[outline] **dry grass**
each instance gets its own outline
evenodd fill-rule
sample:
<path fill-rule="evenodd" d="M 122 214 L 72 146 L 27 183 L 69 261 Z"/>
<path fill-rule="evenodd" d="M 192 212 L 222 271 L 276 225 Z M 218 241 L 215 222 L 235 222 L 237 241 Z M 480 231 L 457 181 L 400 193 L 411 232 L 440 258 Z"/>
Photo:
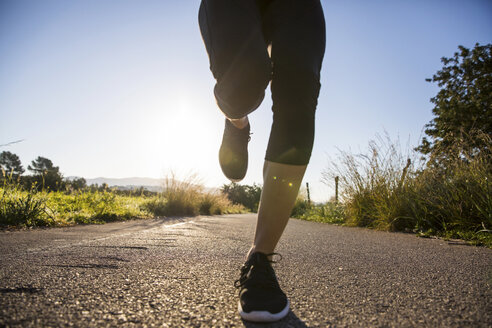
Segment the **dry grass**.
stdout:
<path fill-rule="evenodd" d="M 215 215 L 231 213 L 245 213 L 246 209 L 242 206 L 232 204 L 225 195 L 215 191 L 206 191 L 197 175 L 190 175 L 186 180 L 179 180 L 172 174 L 164 180 L 164 191 L 160 195 L 149 200 L 143 205 L 145 209 L 158 216 L 186 216 L 207 215 Z"/>
<path fill-rule="evenodd" d="M 185 181 L 179 181 L 172 176 L 165 180 L 165 191 L 157 196 L 131 195 L 119 195 L 111 190 L 97 191 L 54 192 L 31 190 L 23 190 L 19 183 L 7 178 L 3 179 L 3 184 L 0 188 L 0 226 L 63 226 L 77 224 L 101 223 L 139 218 L 148 218 L 166 216 L 184 216 L 211 215 L 231 213 L 243 213 L 247 210 L 242 206 L 232 204 L 225 196 L 218 192 L 208 191 L 200 184 L 195 175 Z"/>
<path fill-rule="evenodd" d="M 348 152 L 341 152 L 338 162 L 333 162 L 323 174 L 325 181 L 331 181 L 337 175 L 340 179 L 341 193 L 344 210 L 345 224 L 349 225 L 369 227 L 382 230 L 401 231 L 415 231 L 425 235 L 430 234 L 453 238 L 465 238 L 480 244 L 492 245 L 492 239 L 488 229 L 492 228 L 492 167 L 491 154 L 492 144 L 486 135 L 481 136 L 487 139 L 489 147 L 479 152 L 465 153 L 455 157 L 449 155 L 445 165 L 427 165 L 412 150 L 402 151 L 399 141 L 393 142 L 387 135 L 370 142 L 368 153 L 354 155 Z M 456 144 L 452 147 L 463 148 L 463 145 Z M 447 149 L 447 153 L 458 153 Z"/>

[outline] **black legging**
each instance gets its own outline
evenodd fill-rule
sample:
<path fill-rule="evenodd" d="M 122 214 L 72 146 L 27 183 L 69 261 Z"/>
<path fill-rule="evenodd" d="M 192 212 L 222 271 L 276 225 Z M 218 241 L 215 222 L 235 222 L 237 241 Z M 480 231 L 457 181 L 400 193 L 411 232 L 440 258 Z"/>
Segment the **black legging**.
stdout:
<path fill-rule="evenodd" d="M 320 87 L 320 73 L 325 47 L 325 22 L 320 0 L 202 0 L 199 12 L 200 28 L 210 60 L 210 68 L 217 82 L 214 91 L 218 106 L 228 118 L 241 118 L 255 110 L 261 103 L 264 97 L 264 92 L 270 81 L 273 103 L 273 123 L 265 159 L 273 162 L 298 165 L 307 165 L 311 155 L 314 138 L 315 114 Z M 269 44 L 271 48 L 271 57 L 268 52 Z"/>

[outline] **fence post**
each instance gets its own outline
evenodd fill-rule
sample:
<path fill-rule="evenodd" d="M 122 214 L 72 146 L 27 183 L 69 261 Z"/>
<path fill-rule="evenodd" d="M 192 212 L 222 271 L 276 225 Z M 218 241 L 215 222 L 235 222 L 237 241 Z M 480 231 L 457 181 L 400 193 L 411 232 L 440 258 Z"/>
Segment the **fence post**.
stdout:
<path fill-rule="evenodd" d="M 337 175 L 335 178 L 335 202 L 338 203 L 338 186 L 339 178 Z"/>
<path fill-rule="evenodd" d="M 311 205 L 310 192 L 309 188 L 309 184 L 307 181 L 306 184 L 307 192 L 308 204 Z"/>

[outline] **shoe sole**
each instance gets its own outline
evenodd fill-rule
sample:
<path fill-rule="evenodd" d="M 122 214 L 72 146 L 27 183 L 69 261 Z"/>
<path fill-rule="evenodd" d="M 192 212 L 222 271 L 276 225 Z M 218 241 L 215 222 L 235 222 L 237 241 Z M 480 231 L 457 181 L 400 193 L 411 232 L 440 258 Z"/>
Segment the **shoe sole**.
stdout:
<path fill-rule="evenodd" d="M 243 172 L 240 169 L 239 175 L 233 171 L 238 171 L 237 169 L 233 169 L 232 175 L 231 172 L 226 172 L 230 170 L 230 164 L 231 158 L 231 154 L 227 154 L 228 152 L 232 153 L 233 158 L 235 153 L 226 147 L 224 149 L 224 143 L 225 139 L 223 137 L 218 156 L 221 169 L 224 175 L 233 183 L 237 183 L 243 180 L 247 172 L 248 166 L 249 155 L 247 149 L 250 137 L 246 143 L 246 152 L 242 155 L 245 155 L 245 160 L 240 167 L 240 168 L 245 165 Z M 225 131 L 227 128 L 227 118 L 226 120 L 226 126 L 224 130 L 224 137 L 225 135 Z M 247 124 L 248 130 L 250 129 L 249 123 Z M 235 167 L 234 163 L 232 166 Z"/>
<path fill-rule="evenodd" d="M 242 319 L 253 322 L 272 322 L 280 320 L 288 314 L 290 306 L 289 301 L 287 301 L 286 307 L 278 313 L 273 314 L 267 311 L 258 311 L 244 312 L 241 306 L 240 302 L 238 302 L 238 310 L 240 315 Z"/>

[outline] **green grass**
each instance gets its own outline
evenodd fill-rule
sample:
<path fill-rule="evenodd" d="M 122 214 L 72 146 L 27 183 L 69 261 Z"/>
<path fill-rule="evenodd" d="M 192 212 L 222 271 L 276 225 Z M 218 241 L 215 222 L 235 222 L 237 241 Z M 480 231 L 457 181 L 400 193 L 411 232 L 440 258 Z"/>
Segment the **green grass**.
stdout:
<path fill-rule="evenodd" d="M 15 186 L 11 185 L 0 188 L 0 223 L 3 225 L 12 226 L 16 225 L 27 226 L 40 226 L 53 225 L 53 221 L 50 216 L 46 204 L 46 195 L 34 192 L 26 192 Z"/>
<path fill-rule="evenodd" d="M 298 199 L 294 208 L 292 216 L 296 218 L 305 220 L 325 223 L 338 224 L 340 225 L 345 223 L 344 207 L 339 204 L 334 203 L 330 202 L 324 204 L 310 205 L 307 201 L 302 199 Z"/>
<path fill-rule="evenodd" d="M 107 222 L 128 220 L 137 218 L 141 219 L 166 216 L 182 216 L 211 215 L 231 213 L 246 213 L 245 207 L 232 204 L 224 195 L 214 192 L 206 192 L 203 187 L 190 181 L 180 182 L 173 178 L 167 179 L 164 192 L 154 196 L 134 195 L 120 195 L 110 190 L 98 191 L 53 192 L 30 190 L 23 190 L 21 186 L 7 177 L 0 188 L 0 226 L 26 227 L 49 226 L 64 226 L 78 224 L 99 224 Z"/>
<path fill-rule="evenodd" d="M 152 217 L 151 213 L 142 209 L 141 206 L 145 201 L 144 197 L 116 195 L 110 191 L 97 191 L 95 192 L 78 192 L 71 194 L 66 194 L 59 192 L 47 193 L 47 205 L 56 221 L 62 225 L 67 224 L 96 224 L 115 221 L 122 221 L 135 218 L 148 218 Z"/>
<path fill-rule="evenodd" d="M 337 162 L 332 162 L 331 166 L 323 173 L 325 181 L 331 181 L 337 175 L 340 180 L 342 201 L 339 206 L 331 203 L 302 209 L 295 213 L 296 217 L 314 221 L 339 223 L 349 226 L 359 226 L 388 231 L 401 231 L 414 232 L 421 236 L 436 236 L 448 239 L 463 239 L 472 244 L 492 247 L 492 170 L 491 141 L 485 135 L 489 147 L 469 157 L 465 156 L 449 158 L 445 165 L 439 167 L 426 165 L 423 161 L 419 161 L 417 154 L 409 151 L 403 153 L 398 142 L 393 142 L 388 138 L 382 138 L 371 142 L 367 153 L 355 155 L 347 152 L 342 152 Z"/>

